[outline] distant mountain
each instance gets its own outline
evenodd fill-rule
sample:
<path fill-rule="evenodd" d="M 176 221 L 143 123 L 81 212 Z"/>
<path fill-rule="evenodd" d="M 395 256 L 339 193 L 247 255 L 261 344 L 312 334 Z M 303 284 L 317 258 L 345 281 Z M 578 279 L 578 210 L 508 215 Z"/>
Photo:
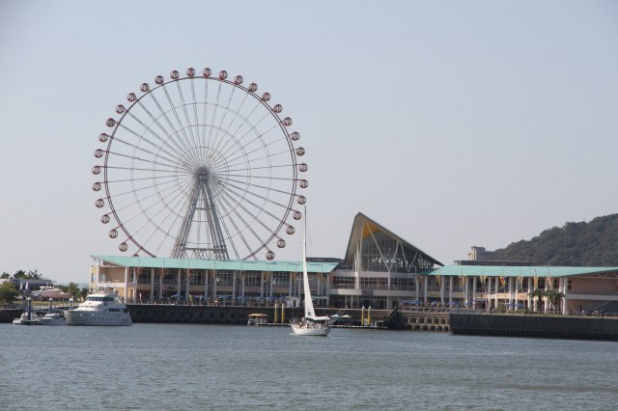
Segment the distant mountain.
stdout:
<path fill-rule="evenodd" d="M 529 261 L 539 265 L 568 266 L 618 266 L 618 213 L 606 216 L 598 217 L 589 222 L 568 222 L 561 227 L 555 227 L 544 231 L 538 236 L 528 241 L 523 240 L 509 245 L 503 249 L 494 250 L 491 260 L 522 261 Z"/>

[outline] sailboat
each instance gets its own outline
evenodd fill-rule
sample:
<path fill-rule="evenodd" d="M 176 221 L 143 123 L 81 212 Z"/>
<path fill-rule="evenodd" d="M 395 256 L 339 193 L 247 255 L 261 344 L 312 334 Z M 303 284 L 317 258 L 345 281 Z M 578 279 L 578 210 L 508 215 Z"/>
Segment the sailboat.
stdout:
<path fill-rule="evenodd" d="M 304 336 L 327 336 L 330 331 L 330 317 L 326 316 L 316 316 L 311 295 L 309 284 L 307 268 L 306 249 L 306 211 L 305 214 L 305 223 L 303 233 L 303 242 L 302 246 L 303 252 L 302 254 L 303 258 L 303 281 L 304 305 L 305 315 L 301 322 L 295 323 L 291 323 L 291 327 L 295 335 Z"/>

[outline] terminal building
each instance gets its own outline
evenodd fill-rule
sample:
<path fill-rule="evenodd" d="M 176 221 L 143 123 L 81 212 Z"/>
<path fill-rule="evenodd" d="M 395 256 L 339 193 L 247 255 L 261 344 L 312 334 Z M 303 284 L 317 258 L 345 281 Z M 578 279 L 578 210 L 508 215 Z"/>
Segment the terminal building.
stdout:
<path fill-rule="evenodd" d="M 483 310 L 503 310 L 545 312 L 551 311 L 566 314 L 597 312 L 618 312 L 618 267 L 564 267 L 538 266 L 524 262 L 491 262 L 490 253 L 481 247 L 473 247 L 468 259 L 447 266 L 360 212 L 354 219 L 344 259 L 308 258 L 309 281 L 315 303 L 317 307 L 390 309 L 401 305 L 455 307 Z M 91 267 L 90 287 L 112 286 L 128 302 L 153 302 L 173 298 L 188 301 L 202 301 L 210 304 L 285 301 L 289 304 L 299 304 L 302 297 L 302 262 L 230 260 L 108 256 L 93 255 L 96 264 Z"/>

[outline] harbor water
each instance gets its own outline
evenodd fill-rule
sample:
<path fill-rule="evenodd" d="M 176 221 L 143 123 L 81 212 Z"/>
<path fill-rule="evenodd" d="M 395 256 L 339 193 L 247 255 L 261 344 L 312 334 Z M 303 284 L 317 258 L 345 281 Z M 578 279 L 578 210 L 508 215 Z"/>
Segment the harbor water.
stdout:
<path fill-rule="evenodd" d="M 135 324 L 130 327 L 53 327 L 0 324 L 1 364 L 0 392 L 3 410 L 213 410 L 218 409 L 247 410 L 470 410 L 615 410 L 618 399 L 618 344 L 614 342 L 455 336 L 444 333 L 372 330 L 334 329 L 328 337 L 294 337 L 289 327 L 260 327 L 170 324 Z"/>

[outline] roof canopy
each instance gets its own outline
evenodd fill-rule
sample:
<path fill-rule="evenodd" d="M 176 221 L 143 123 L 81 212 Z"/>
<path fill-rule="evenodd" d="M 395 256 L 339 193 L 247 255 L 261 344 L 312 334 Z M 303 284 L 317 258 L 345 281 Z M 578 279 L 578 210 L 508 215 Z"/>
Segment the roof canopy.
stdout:
<path fill-rule="evenodd" d="M 93 255 L 91 257 L 103 264 L 125 267 L 158 268 L 171 269 L 219 270 L 240 271 L 274 272 L 303 272 L 302 262 L 266 261 L 226 260 L 182 259 L 166 258 L 110 256 Z M 319 273 L 329 273 L 337 266 L 338 262 L 308 262 L 308 272 Z"/>
<path fill-rule="evenodd" d="M 490 266 L 458 265 L 451 265 L 423 271 L 421 275 L 440 276 L 461 276 L 465 277 L 476 276 L 499 277 L 551 277 L 555 278 L 560 277 L 578 276 L 618 272 L 618 267 L 583 267 L 549 266 Z"/>

